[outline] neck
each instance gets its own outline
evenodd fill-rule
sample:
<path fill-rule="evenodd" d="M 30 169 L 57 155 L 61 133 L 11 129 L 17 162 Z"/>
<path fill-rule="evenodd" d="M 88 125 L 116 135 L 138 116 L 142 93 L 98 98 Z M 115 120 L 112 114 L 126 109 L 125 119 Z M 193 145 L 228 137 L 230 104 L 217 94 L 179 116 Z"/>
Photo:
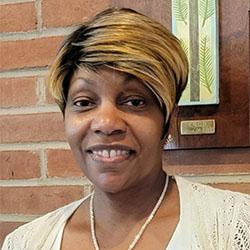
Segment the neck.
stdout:
<path fill-rule="evenodd" d="M 135 186 L 117 193 L 105 193 L 98 189 L 95 190 L 94 203 L 94 207 L 96 218 L 98 221 L 104 225 L 113 222 L 114 224 L 128 222 L 134 222 L 142 220 L 150 214 L 152 210 L 160 196 L 164 186 L 166 176 L 165 172 L 161 171 L 160 172 L 143 180 Z"/>

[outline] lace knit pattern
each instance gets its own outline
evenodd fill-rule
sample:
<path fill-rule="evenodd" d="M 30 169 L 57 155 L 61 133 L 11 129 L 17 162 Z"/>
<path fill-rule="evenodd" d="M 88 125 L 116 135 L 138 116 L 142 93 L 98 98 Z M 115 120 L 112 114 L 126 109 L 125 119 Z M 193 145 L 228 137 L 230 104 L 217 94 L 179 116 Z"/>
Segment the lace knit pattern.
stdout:
<path fill-rule="evenodd" d="M 180 217 L 180 222 L 182 229 L 180 233 L 174 236 L 178 242 L 183 242 L 183 234 L 188 235 L 188 244 L 185 245 L 185 250 L 250 250 L 250 197 L 249 195 L 215 189 L 204 185 L 192 183 L 180 177 L 176 177 L 177 182 L 180 193 L 182 210 L 185 210 L 185 217 Z M 67 220 L 71 215 L 84 200 L 89 197 L 72 203 L 33 221 L 23 226 L 16 230 L 7 237 L 4 243 L 2 250 L 60 250 L 59 246 L 54 244 L 59 237 L 59 232 L 63 227 Z M 175 245 L 165 250 L 182 250 L 182 249 Z"/>
<path fill-rule="evenodd" d="M 195 209 L 192 209 L 192 241 L 193 249 L 218 250 L 250 250 L 250 196 L 248 195 L 238 193 L 229 191 L 223 191 L 199 184 L 191 183 L 191 189 L 190 196 L 187 196 Z"/>
<path fill-rule="evenodd" d="M 71 215 L 84 200 L 88 198 L 88 196 L 83 199 L 73 202 L 63 207 L 51 212 L 20 227 L 7 236 L 3 245 L 2 250 L 61 250 L 54 247 L 55 242 L 60 230 Z"/>

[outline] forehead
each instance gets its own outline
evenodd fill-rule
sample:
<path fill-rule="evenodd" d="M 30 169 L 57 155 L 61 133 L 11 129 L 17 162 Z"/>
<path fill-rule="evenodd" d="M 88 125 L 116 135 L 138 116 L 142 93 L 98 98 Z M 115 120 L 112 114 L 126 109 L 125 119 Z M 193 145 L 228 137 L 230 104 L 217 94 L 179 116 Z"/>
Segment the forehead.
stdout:
<path fill-rule="evenodd" d="M 96 87 L 98 86 L 99 88 L 104 87 L 118 88 L 128 87 L 132 87 L 149 92 L 151 92 L 147 87 L 143 81 L 130 74 L 122 72 L 121 72 L 117 70 L 102 66 L 97 68 L 98 69 L 79 68 L 74 74 L 70 82 L 70 90 L 80 88 L 87 88 Z"/>
<path fill-rule="evenodd" d="M 102 66 L 92 69 L 87 68 L 83 67 L 77 69 L 73 75 L 71 82 L 75 80 L 77 78 L 89 79 L 89 80 L 93 79 L 97 80 L 99 78 L 107 78 L 111 80 L 122 80 L 126 82 L 127 81 L 134 80 L 141 81 L 134 76 L 130 74 L 118 71 L 118 70 L 113 69 L 106 66 Z"/>

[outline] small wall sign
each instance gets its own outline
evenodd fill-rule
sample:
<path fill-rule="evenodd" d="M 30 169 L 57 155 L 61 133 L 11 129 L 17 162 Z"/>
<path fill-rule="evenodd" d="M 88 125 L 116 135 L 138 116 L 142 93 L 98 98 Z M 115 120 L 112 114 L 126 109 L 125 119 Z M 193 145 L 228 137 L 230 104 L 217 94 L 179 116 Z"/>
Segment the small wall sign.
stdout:
<path fill-rule="evenodd" d="M 207 120 L 195 120 L 181 121 L 181 127 L 180 125 L 181 131 L 181 135 L 195 135 L 210 134 L 214 134 L 215 132 L 215 120 L 211 119 Z"/>

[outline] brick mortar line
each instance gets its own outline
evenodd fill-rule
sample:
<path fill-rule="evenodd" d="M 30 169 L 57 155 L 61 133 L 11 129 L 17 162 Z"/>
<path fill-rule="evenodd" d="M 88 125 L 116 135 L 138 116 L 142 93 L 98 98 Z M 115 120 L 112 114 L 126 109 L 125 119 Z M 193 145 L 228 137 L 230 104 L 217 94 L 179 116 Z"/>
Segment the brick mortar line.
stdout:
<path fill-rule="evenodd" d="M 0 6 L 3 5 L 11 4 L 24 3 L 35 2 L 35 0 L 1 0 L 0 5 Z"/>
<path fill-rule="evenodd" d="M 0 214 L 0 222 L 28 222 L 37 218 L 41 216 L 42 215 L 29 215 L 17 214 L 19 215 L 15 214 Z"/>
<path fill-rule="evenodd" d="M 34 68 L 18 69 L 2 71 L 0 73 L 0 78 L 10 78 L 27 77 L 33 77 L 37 76 L 46 77 L 48 73 L 49 69 L 48 67 L 36 67 L 38 68 Z"/>
<path fill-rule="evenodd" d="M 84 187 L 86 185 L 90 185 L 90 183 L 87 179 L 86 177 L 67 178 L 63 178 L 51 177 L 52 178 L 42 179 L 32 179 L 12 180 L 0 180 L 0 187 L 45 187 L 68 186 L 80 186 Z"/>
<path fill-rule="evenodd" d="M 55 104 L 50 104 L 46 105 L 42 105 L 32 106 L 24 107 L 26 106 L 14 108 L 0 108 L 0 115 L 23 115 L 30 114 L 53 113 L 60 113 L 60 111 L 59 107 Z"/>
<path fill-rule="evenodd" d="M 46 179 L 47 177 L 47 172 L 48 174 L 47 167 L 47 155 L 45 149 L 43 149 L 39 151 L 39 163 L 40 169 L 41 179 Z"/>
<path fill-rule="evenodd" d="M 42 5 L 41 0 L 36 0 L 35 3 L 36 14 L 37 22 L 37 30 L 40 31 L 42 30 L 43 23 L 42 16 Z"/>
<path fill-rule="evenodd" d="M 46 97 L 45 82 L 43 77 L 37 77 L 36 80 L 36 93 L 38 101 L 37 102 L 38 105 L 45 105 L 46 103 Z"/>
<path fill-rule="evenodd" d="M 46 29 L 44 28 L 39 31 L 38 30 L 25 32 L 4 32 L 0 33 L 0 41 L 8 41 L 25 40 L 29 40 L 43 38 L 52 37 L 56 37 L 65 36 L 69 34 L 77 28 L 79 26 L 71 26 L 67 27 L 51 28 Z"/>
<path fill-rule="evenodd" d="M 93 193 L 93 184 L 92 186 L 90 182 L 89 186 L 88 184 L 86 185 L 84 185 L 83 189 L 84 187 L 84 195 L 86 196 L 90 194 L 92 191 Z"/>
<path fill-rule="evenodd" d="M 70 149 L 70 148 L 67 142 L 53 141 L 55 142 L 38 142 L 16 143 L 4 144 L 0 144 L 0 151 L 36 151 L 46 149 Z"/>

